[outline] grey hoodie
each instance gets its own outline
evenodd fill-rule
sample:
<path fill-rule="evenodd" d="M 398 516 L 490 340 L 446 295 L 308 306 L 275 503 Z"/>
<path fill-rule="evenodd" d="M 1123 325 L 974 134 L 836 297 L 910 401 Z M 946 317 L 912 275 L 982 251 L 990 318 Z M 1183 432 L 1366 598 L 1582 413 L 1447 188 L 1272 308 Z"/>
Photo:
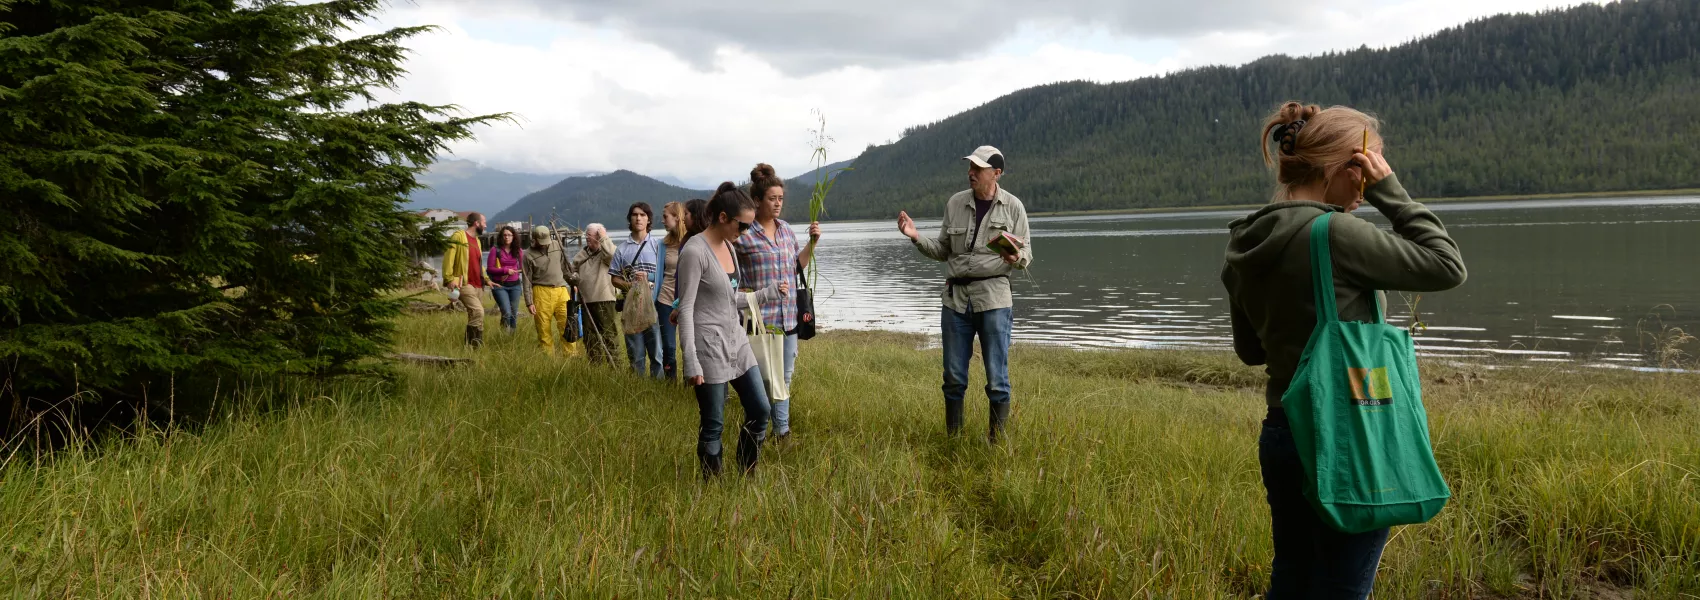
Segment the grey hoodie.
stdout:
<path fill-rule="evenodd" d="M 1230 239 L 1221 278 L 1229 293 L 1235 352 L 1247 365 L 1265 365 L 1270 379 L 1265 397 L 1270 407 L 1279 407 L 1316 322 L 1311 279 L 1309 225 L 1325 211 L 1342 212 L 1329 225 L 1336 299 L 1342 321 L 1369 321 L 1375 317 L 1375 299 L 1366 292 L 1374 290 L 1433 292 L 1455 288 L 1466 280 L 1466 271 L 1459 249 L 1432 210 L 1412 200 L 1394 175 L 1388 177 L 1365 190 L 1365 199 L 1391 221 L 1394 232 L 1388 233 L 1336 206 L 1302 201 L 1274 203 L 1230 224 Z"/>

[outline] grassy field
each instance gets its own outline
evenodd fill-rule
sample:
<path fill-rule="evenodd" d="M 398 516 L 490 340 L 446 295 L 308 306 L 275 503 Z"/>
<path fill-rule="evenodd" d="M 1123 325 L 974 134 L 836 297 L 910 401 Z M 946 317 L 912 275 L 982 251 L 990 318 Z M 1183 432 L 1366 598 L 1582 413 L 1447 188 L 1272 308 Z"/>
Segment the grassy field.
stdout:
<path fill-rule="evenodd" d="M 40 461 L 14 456 L 0 473 L 0 595 L 20 597 L 259 598 L 263 597 L 1172 598 L 1252 597 L 1266 585 L 1271 551 L 1255 452 L 1263 377 L 1223 354 L 1137 351 L 1078 352 L 1023 346 L 1014 351 L 1015 419 L 1006 445 L 986 445 L 984 404 L 970 401 L 970 435 L 954 439 L 942 433 L 937 350 L 923 349 L 917 336 L 840 332 L 804 344 L 796 388 L 794 443 L 767 448 L 757 475 L 700 482 L 692 454 L 698 410 L 687 390 L 536 353 L 525 320 L 516 339 L 491 330 L 491 346 L 477 353 L 461 349 L 460 317 L 447 314 L 404 319 L 400 349 L 479 358 L 471 369 L 404 368 L 400 385 L 238 390 L 270 409 L 223 410 L 210 426 L 70 449 Z M 1429 364 L 1424 380 L 1438 455 L 1456 496 L 1435 522 L 1396 529 L 1382 563 L 1377 598 L 1700 598 L 1700 376 L 1467 369 Z"/>

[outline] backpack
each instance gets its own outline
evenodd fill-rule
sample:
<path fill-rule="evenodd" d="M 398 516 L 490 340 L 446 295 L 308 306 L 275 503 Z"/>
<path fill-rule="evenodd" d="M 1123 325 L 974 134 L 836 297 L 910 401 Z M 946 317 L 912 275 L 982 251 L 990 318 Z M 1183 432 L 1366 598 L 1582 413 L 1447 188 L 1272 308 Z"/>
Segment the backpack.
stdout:
<path fill-rule="evenodd" d="M 1282 398 L 1305 475 L 1304 492 L 1324 522 L 1344 533 L 1361 533 L 1396 525 L 1422 523 L 1434 518 L 1451 495 L 1432 453 L 1413 340 L 1407 330 L 1386 324 L 1378 293 L 1374 322 L 1341 322 L 1336 304 L 1329 234 L 1331 211 L 1315 219 L 1310 230 L 1312 275 L 1317 321 L 1291 385 Z"/>

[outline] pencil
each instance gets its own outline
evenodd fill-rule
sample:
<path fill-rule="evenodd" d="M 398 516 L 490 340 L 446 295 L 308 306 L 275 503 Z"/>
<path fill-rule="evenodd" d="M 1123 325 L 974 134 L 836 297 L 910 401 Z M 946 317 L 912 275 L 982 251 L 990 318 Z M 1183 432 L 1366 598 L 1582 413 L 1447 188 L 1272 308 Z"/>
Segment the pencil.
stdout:
<path fill-rule="evenodd" d="M 1368 165 L 1363 165 L 1360 180 L 1360 198 L 1362 198 L 1367 180 L 1367 173 Z M 1367 152 L 1368 130 L 1366 126 L 1363 133 L 1362 154 L 1367 158 Z"/>

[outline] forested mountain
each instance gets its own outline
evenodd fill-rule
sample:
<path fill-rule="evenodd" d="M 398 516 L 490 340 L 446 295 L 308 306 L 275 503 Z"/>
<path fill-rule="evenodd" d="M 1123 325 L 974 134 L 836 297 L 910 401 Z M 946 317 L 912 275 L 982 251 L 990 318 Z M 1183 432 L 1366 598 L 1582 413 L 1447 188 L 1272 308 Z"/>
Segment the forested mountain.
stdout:
<path fill-rule="evenodd" d="M 1351 105 L 1383 118 L 1389 160 L 1414 196 L 1432 197 L 1700 187 L 1700 0 L 1642 0 L 1540 13 L 1491 17 L 1386 50 L 1361 49 L 1306 58 L 1271 56 L 1240 67 L 1208 67 L 1116 84 L 1060 83 L 1022 90 L 936 123 L 912 128 L 897 143 L 869 148 L 839 180 L 827 205 L 832 219 L 887 218 L 904 209 L 918 215 L 939 215 L 949 194 L 967 188 L 962 156 L 981 144 L 995 144 L 1009 155 L 1004 184 L 1034 211 L 1102 209 L 1260 203 L 1273 193 L 1272 177 L 1263 169 L 1258 146 L 1261 121 L 1284 100 Z M 806 202 L 793 203 L 786 212 L 807 210 Z"/>
<path fill-rule="evenodd" d="M 819 174 L 824 174 L 829 179 L 834 179 L 853 164 L 855 159 L 851 159 L 825 165 L 822 169 L 817 170 L 812 168 L 797 174 L 793 177 L 786 177 L 788 206 L 791 199 L 798 197 L 798 190 L 803 190 L 800 197 L 807 199 L 808 194 Z M 786 176 L 782 172 L 781 177 Z"/>
<path fill-rule="evenodd" d="M 548 174 L 512 173 L 486 167 L 471 160 L 439 160 L 416 179 L 430 187 L 414 191 L 410 196 L 408 205 L 410 209 L 442 208 L 459 211 L 477 211 L 489 214 L 507 207 L 522 196 L 545 188 L 566 177 L 590 175 L 595 173 L 570 173 Z"/>
<path fill-rule="evenodd" d="M 491 223 L 518 221 L 545 223 L 557 218 L 559 223 L 582 226 L 592 222 L 601 222 L 616 233 L 625 227 L 624 212 L 635 201 L 649 202 L 659 218 L 661 208 L 667 202 L 707 197 L 708 192 L 689 190 L 626 170 L 621 170 L 609 174 L 567 178 L 547 188 L 525 196 L 493 217 Z"/>

